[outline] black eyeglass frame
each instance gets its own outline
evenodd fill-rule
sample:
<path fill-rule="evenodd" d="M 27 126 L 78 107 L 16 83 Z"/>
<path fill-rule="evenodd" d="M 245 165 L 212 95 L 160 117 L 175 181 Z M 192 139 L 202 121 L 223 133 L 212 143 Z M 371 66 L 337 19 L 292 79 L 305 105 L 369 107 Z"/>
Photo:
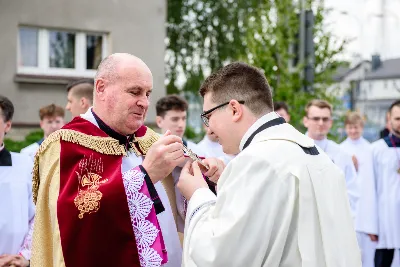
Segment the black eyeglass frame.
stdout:
<path fill-rule="evenodd" d="M 231 102 L 229 101 L 215 107 L 201 113 L 201 115 L 200 115 L 203 122 L 208 128 L 209 126 L 208 121 L 209 123 L 209 117 L 208 119 L 207 115 L 220 108 L 224 106 L 229 104 Z M 243 104 L 246 102 L 244 101 L 238 101 L 239 104 Z"/>

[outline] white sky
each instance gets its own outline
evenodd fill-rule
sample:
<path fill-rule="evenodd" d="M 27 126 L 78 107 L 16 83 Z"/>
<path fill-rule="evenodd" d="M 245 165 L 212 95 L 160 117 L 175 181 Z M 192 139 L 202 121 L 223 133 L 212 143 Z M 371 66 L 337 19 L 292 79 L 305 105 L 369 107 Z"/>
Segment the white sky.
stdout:
<path fill-rule="evenodd" d="M 400 57 L 400 0 L 325 0 L 326 7 L 331 7 L 335 9 L 327 19 L 330 23 L 328 26 L 333 32 L 337 36 L 341 38 L 356 38 L 347 48 L 346 58 L 351 59 L 354 54 L 358 53 L 362 55 L 363 59 L 370 59 L 371 55 L 376 52 L 380 53 L 383 59 L 396 58 Z M 382 1 L 386 1 L 386 13 L 384 37 L 382 45 L 382 33 L 381 28 L 382 19 L 375 16 L 381 13 L 381 5 Z M 341 10 L 347 12 L 349 15 L 340 14 Z"/>

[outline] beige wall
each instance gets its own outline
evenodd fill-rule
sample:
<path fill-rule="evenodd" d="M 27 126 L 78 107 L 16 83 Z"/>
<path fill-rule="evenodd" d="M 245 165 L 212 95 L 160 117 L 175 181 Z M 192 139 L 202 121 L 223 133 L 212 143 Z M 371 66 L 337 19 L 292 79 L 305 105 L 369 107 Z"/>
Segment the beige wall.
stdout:
<path fill-rule="evenodd" d="M 161 97 L 165 95 L 164 78 L 164 50 L 166 1 L 112 0 L 87 0 L 83 1 L 73 0 L 13 0 L 11 1 L 0 1 L 0 30 L 1 34 L 0 43 L 0 94 L 9 97 L 14 104 L 16 109 L 14 120 L 14 125 L 38 123 L 38 109 L 42 106 L 52 103 L 65 106 L 66 102 L 65 82 L 45 81 L 33 79 L 27 80 L 16 79 L 17 47 L 18 26 L 23 25 L 50 28 L 105 32 L 109 33 L 109 47 L 108 52 L 127 52 L 137 55 L 145 61 L 153 72 L 154 80 L 154 88 L 152 98 L 152 104 L 148 116 L 148 122 L 153 123 L 155 119 L 155 112 L 154 103 Z M 67 119 L 70 120 L 69 113 Z"/>

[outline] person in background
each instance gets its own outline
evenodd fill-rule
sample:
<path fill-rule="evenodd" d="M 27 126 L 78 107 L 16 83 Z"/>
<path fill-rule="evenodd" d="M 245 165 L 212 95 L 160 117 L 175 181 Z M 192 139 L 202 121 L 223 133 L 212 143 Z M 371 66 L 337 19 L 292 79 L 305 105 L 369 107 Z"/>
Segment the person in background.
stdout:
<path fill-rule="evenodd" d="M 31 254 L 31 236 L 34 218 L 35 209 L 32 198 L 32 172 L 33 164 L 31 160 L 28 156 L 8 151 L 4 144 L 4 139 L 5 135 L 11 128 L 12 120 L 14 112 L 14 107 L 11 101 L 7 98 L 0 95 L 0 267 L 28 267 Z"/>
<path fill-rule="evenodd" d="M 327 101 L 315 99 L 310 101 L 307 105 L 305 109 L 306 114 L 303 119 L 303 124 L 308 130 L 306 135 L 314 140 L 316 145 L 320 147 L 330 158 L 343 172 L 345 176 L 348 196 L 353 217 L 355 217 L 359 195 L 357 180 L 357 174 L 351 157 L 341 149 L 339 145 L 333 141 L 328 139 L 327 136 L 333 124 L 332 115 L 333 110 L 331 105 Z"/>
<path fill-rule="evenodd" d="M 358 184 L 361 192 L 363 192 L 363 187 L 369 188 L 374 181 L 373 157 L 371 144 L 362 136 L 364 127 L 364 121 L 360 113 L 356 112 L 350 112 L 345 119 L 345 130 L 347 134 L 347 139 L 340 144 L 341 149 L 352 157 L 357 173 Z M 374 267 L 374 259 L 376 243 L 370 240 L 370 237 L 364 233 L 362 225 L 363 225 L 370 208 L 370 205 L 358 205 L 356 212 L 356 216 L 355 227 L 360 248 L 362 252 L 362 259 L 363 267 Z M 366 195 L 360 195 L 359 204 L 363 201 L 361 198 L 367 198 L 366 201 L 371 200 L 370 196 Z"/>
<path fill-rule="evenodd" d="M 376 248 L 374 261 L 376 267 L 391 267 L 394 255 L 400 248 L 400 144 L 400 100 L 396 100 L 389 108 L 389 118 L 390 134 L 382 139 L 372 143 L 372 148 L 374 175 L 369 177 L 370 181 L 365 181 L 361 191 L 360 208 L 363 212 L 356 230 L 358 230 L 369 235 L 370 239 L 376 243 Z"/>
<path fill-rule="evenodd" d="M 287 123 L 291 122 L 290 121 L 290 118 L 289 109 L 286 103 L 281 101 L 282 102 L 274 102 L 274 111 L 280 115 L 280 116 L 284 118 Z"/>
<path fill-rule="evenodd" d="M 68 94 L 67 97 L 67 104 L 65 108 L 66 110 L 70 111 L 73 118 L 85 113 L 93 104 L 93 97 L 94 79 L 81 79 L 79 80 L 73 81 L 67 85 L 66 89 Z"/>
<path fill-rule="evenodd" d="M 62 107 L 53 104 L 43 107 L 39 110 L 40 124 L 41 129 L 43 130 L 44 136 L 42 139 L 22 149 L 21 153 L 27 155 L 33 159 L 42 142 L 52 133 L 62 128 L 65 124 L 64 117 L 65 115 L 64 110 Z"/>
<path fill-rule="evenodd" d="M 390 122 L 389 120 L 390 114 L 389 110 L 386 114 L 385 119 L 385 128 L 380 131 L 380 137 L 381 139 L 384 138 L 390 134 L 391 128 Z"/>
<path fill-rule="evenodd" d="M 161 129 L 162 135 L 169 131 L 173 134 L 182 138 L 186 129 L 187 114 L 188 104 L 186 100 L 179 96 L 175 95 L 167 95 L 156 102 L 156 120 L 157 126 Z M 175 189 L 175 194 L 177 211 L 180 216 L 177 216 L 177 228 L 179 233 L 184 233 L 184 221 L 186 214 L 186 201 L 181 194 L 179 190 Z M 201 158 L 203 158 L 203 162 L 206 164 L 211 160 L 220 163 L 221 169 L 225 166 L 223 162 L 219 162 L 214 159 L 206 158 L 206 153 L 196 144 L 188 140 L 183 139 L 183 144 L 195 153 Z M 183 165 L 178 166 L 171 172 L 174 179 L 174 184 L 176 187 L 183 166 Z M 209 170 L 203 174 L 210 177 L 208 178 L 215 181 L 218 179 L 214 175 L 214 170 Z"/>

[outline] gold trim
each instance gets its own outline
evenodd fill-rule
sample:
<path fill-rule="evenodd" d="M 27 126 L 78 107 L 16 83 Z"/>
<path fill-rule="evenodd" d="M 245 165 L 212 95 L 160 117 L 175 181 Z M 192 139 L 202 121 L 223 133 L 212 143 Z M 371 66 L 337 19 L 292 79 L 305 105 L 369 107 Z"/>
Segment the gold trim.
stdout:
<path fill-rule="evenodd" d="M 35 204 L 36 204 L 40 181 L 39 178 L 39 158 L 46 150 L 51 143 L 62 140 L 67 142 L 71 142 L 98 152 L 102 154 L 111 155 L 126 155 L 125 147 L 119 144 L 118 140 L 114 139 L 110 137 L 103 137 L 93 136 L 78 132 L 73 130 L 65 129 L 60 129 L 49 136 L 45 139 L 39 148 L 35 156 L 34 163 L 32 183 L 33 199 Z M 147 131 L 146 133 L 145 138 L 147 135 Z M 140 147 L 140 140 L 139 145 Z"/>
<path fill-rule="evenodd" d="M 158 134 L 150 128 L 148 127 L 146 127 L 146 134 L 142 137 L 136 137 L 135 135 L 133 142 L 135 143 L 137 142 L 141 151 L 143 152 L 143 155 L 146 155 L 150 148 L 156 141 L 160 139 L 160 138 L 159 134 Z M 142 154 L 135 146 L 133 143 L 131 146 L 137 156 L 141 156 Z"/>

